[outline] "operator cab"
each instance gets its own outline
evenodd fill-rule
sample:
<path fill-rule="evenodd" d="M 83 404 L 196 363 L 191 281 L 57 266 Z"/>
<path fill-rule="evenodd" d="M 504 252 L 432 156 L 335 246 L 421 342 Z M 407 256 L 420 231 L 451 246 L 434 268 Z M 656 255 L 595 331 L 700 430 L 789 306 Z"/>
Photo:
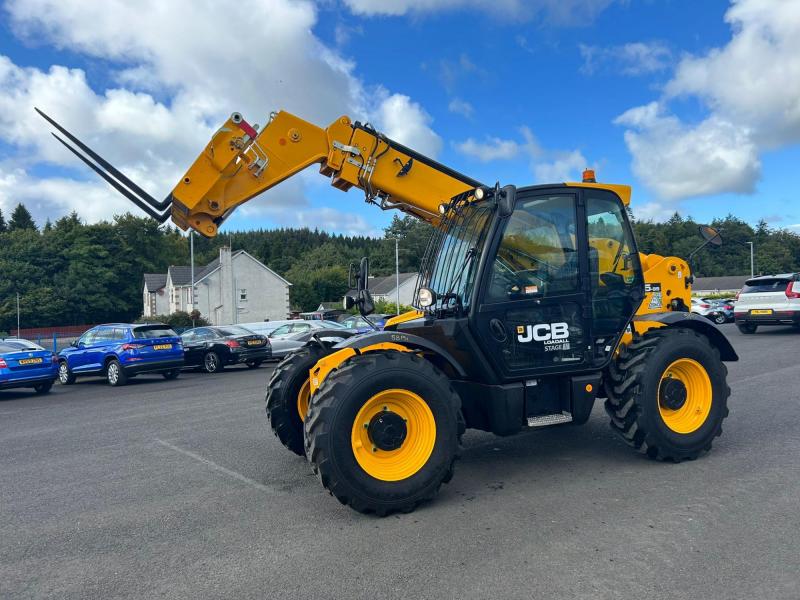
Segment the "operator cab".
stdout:
<path fill-rule="evenodd" d="M 450 221 L 433 237 L 421 269 L 420 283 L 422 295 L 430 297 L 425 327 L 442 328 L 442 335 L 434 335 L 450 352 L 486 365 L 471 372 L 484 372 L 486 383 L 503 383 L 563 372 L 596 371 L 608 362 L 619 339 L 644 297 L 644 283 L 639 258 L 623 201 L 614 191 L 595 187 L 561 185 L 497 190 L 479 201 L 462 202 L 450 207 L 444 218 Z M 463 329 L 462 335 L 450 336 L 444 329 Z"/>

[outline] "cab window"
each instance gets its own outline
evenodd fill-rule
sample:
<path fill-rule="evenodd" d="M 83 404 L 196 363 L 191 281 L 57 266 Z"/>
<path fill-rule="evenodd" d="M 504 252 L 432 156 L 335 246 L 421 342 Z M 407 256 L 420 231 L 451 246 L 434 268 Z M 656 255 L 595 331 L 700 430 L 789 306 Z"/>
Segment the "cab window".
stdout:
<path fill-rule="evenodd" d="M 576 214 L 574 197 L 570 195 L 553 195 L 520 202 L 507 222 L 493 266 L 486 301 L 495 302 L 558 295 L 578 291 L 578 260 L 576 248 Z"/>

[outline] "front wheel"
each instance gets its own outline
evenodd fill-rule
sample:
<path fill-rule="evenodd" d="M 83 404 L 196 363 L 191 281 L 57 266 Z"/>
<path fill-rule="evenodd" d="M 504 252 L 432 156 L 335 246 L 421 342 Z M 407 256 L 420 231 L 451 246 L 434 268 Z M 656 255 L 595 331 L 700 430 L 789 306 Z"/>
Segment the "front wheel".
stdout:
<path fill-rule="evenodd" d="M 202 365 L 202 369 L 207 373 L 214 373 L 222 370 L 222 364 L 219 355 L 213 351 L 209 351 L 204 355 Z"/>
<path fill-rule="evenodd" d="M 629 445 L 652 458 L 677 462 L 698 457 L 702 452 L 710 450 L 713 440 L 722 433 L 722 422 L 728 415 L 727 399 L 731 393 L 726 381 L 727 370 L 718 353 L 706 337 L 691 330 L 680 328 L 663 328 L 649 331 L 622 350 L 617 360 L 612 363 L 606 377 L 606 410 L 611 418 L 611 427 Z"/>
<path fill-rule="evenodd" d="M 718 313 L 714 315 L 713 319 L 714 323 L 715 323 L 719 325 L 726 323 L 727 319 L 724 313 Z"/>
<path fill-rule="evenodd" d="M 58 378 L 60 383 L 64 385 L 70 385 L 74 383 L 76 379 L 76 377 L 70 370 L 65 360 L 61 360 L 59 364 L 58 373 Z"/>
<path fill-rule="evenodd" d="M 175 369 L 162 373 L 162 376 L 167 380 L 173 380 L 178 378 L 180 374 L 180 369 Z"/>
<path fill-rule="evenodd" d="M 459 398 L 446 376 L 428 361 L 413 353 L 390 351 L 366 353 L 352 357 L 328 376 L 312 398 L 305 424 L 306 454 L 323 486 L 343 504 L 363 513 L 373 512 L 381 516 L 396 512 L 410 512 L 419 504 L 434 497 L 442 484 L 451 479 L 464 427 Z"/>

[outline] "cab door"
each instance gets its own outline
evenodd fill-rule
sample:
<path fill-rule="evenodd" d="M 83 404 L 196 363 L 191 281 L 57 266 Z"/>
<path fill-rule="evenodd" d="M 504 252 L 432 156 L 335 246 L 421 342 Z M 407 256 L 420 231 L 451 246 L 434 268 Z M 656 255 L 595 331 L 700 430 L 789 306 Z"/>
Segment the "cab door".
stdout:
<path fill-rule="evenodd" d="M 488 357 L 503 379 L 516 379 L 579 369 L 591 362 L 590 330 L 591 318 L 585 214 L 579 190 L 561 187 L 518 191 L 514 212 L 500 222 L 482 272 L 480 288 L 480 301 L 472 319 Z"/>

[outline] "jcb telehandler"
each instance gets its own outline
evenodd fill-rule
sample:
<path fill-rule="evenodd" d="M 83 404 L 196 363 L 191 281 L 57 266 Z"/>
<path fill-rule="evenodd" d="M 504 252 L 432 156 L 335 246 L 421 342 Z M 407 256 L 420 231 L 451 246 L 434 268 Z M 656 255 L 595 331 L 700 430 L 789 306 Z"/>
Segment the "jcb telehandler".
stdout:
<path fill-rule="evenodd" d="M 307 457 L 325 489 L 356 511 L 386 513 L 412 510 L 452 477 L 462 435 L 467 427 L 507 435 L 531 428 L 587 422 L 596 398 L 604 398 L 612 429 L 630 446 L 654 459 L 674 461 L 697 458 L 721 434 L 729 393 L 724 362 L 738 360 L 732 345 L 709 321 L 690 313 L 691 277 L 688 262 L 680 258 L 638 254 L 627 211 L 631 187 L 599 183 L 588 170 L 582 182 L 524 187 L 484 185 L 387 138 L 372 127 L 342 117 L 323 129 L 285 112 L 277 112 L 261 130 L 234 113 L 217 132 L 170 194 L 159 203 L 44 113 L 44 117 L 70 141 L 55 136 L 122 194 L 162 223 L 170 216 L 178 226 L 211 237 L 236 207 L 313 164 L 342 192 L 357 186 L 371 205 L 404 211 L 432 223 L 436 228 L 422 262 L 415 311 L 392 318 L 384 330 L 355 336 L 333 346 L 318 338 L 279 364 L 268 385 L 266 409 L 272 429 L 286 448 Z M 368 314 L 373 303 L 367 286 L 367 263 L 361 262 L 357 295 L 346 301 Z M 705 228 L 706 242 L 719 243 L 718 233 Z"/>

